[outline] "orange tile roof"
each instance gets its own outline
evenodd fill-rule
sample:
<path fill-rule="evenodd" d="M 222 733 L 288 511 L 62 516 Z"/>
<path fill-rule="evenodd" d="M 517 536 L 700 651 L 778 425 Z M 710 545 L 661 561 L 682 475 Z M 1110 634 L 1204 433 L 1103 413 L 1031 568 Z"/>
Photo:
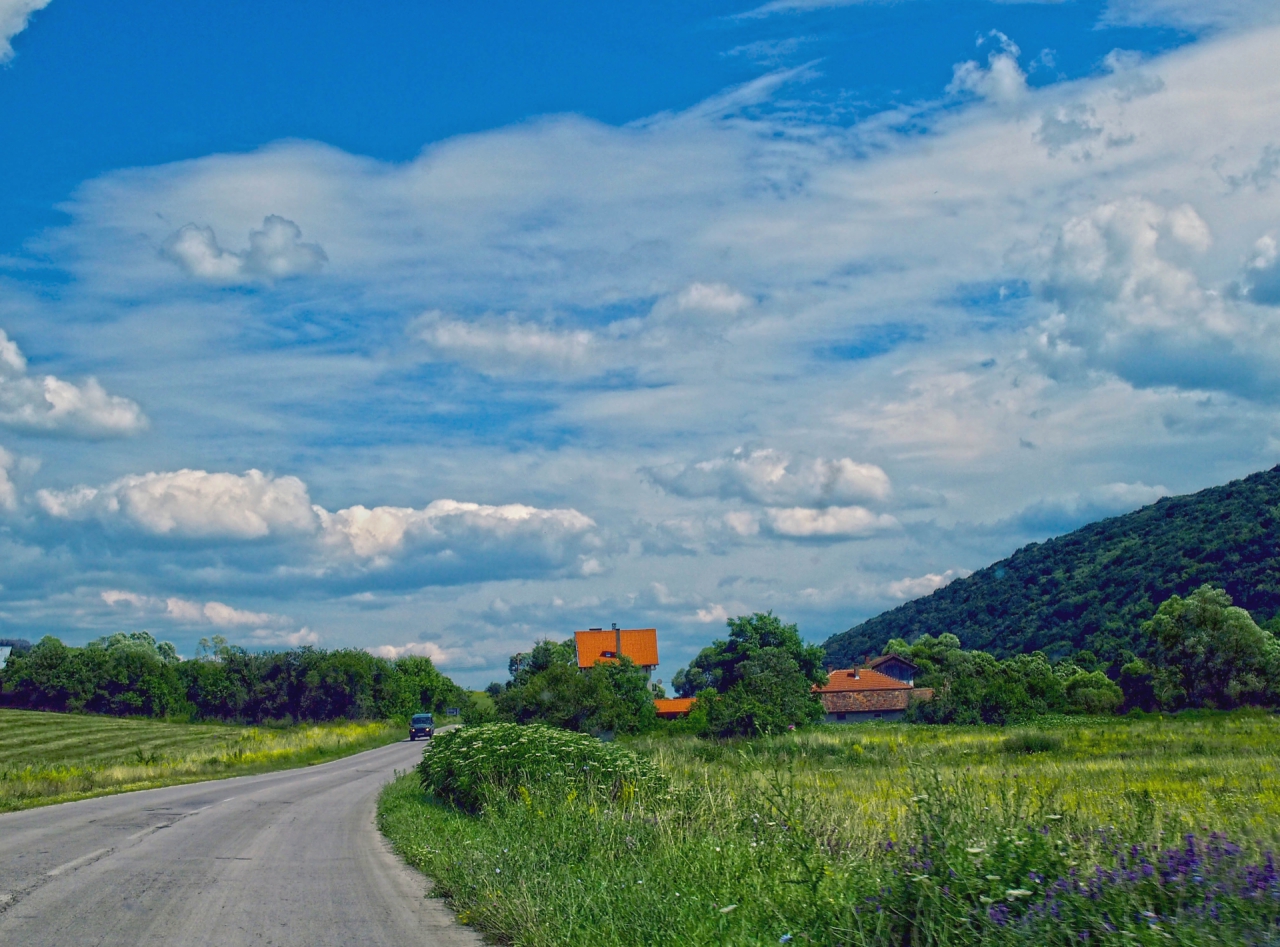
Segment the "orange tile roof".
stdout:
<path fill-rule="evenodd" d="M 615 652 L 619 631 L 603 630 L 575 631 L 578 668 L 583 669 L 588 668 L 599 662 L 616 660 Z M 624 629 L 620 631 L 622 655 L 631 659 L 635 664 L 645 667 L 654 667 L 659 664 L 656 629 Z"/>
<path fill-rule="evenodd" d="M 662 717 L 673 716 L 688 714 L 696 698 L 659 698 L 654 700 L 655 708 L 658 715 Z"/>
<path fill-rule="evenodd" d="M 821 687 L 814 687 L 814 692 L 825 694 L 833 693 L 902 690 L 910 690 L 913 686 L 872 669 L 868 668 L 835 670 L 830 672 L 828 684 Z"/>

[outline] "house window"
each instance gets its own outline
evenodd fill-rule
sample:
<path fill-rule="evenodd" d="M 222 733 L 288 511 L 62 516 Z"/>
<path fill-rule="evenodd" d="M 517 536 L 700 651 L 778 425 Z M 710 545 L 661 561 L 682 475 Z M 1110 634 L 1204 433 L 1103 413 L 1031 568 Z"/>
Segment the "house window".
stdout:
<path fill-rule="evenodd" d="M 846 713 L 841 712 L 836 714 L 836 721 L 842 721 L 846 720 Z"/>
<path fill-rule="evenodd" d="M 883 713 L 875 713 L 874 716 L 877 720 L 883 717 Z"/>

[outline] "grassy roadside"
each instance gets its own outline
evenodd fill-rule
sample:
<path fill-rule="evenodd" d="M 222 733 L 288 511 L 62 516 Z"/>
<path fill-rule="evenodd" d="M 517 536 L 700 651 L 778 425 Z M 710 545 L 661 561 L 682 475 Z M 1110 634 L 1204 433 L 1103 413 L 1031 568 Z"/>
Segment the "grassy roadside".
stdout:
<path fill-rule="evenodd" d="M 413 772 L 387 786 L 379 803 L 379 825 L 402 855 L 434 880 L 462 918 L 505 943 L 522 945 L 781 944 L 867 945 L 1272 944 L 1280 941 L 1280 877 L 1269 854 L 1280 842 L 1280 717 L 1237 712 L 1172 718 L 1065 720 L 1017 729 L 875 725 L 817 729 L 772 739 L 723 744 L 680 738 L 651 738 L 630 744 L 656 761 L 673 782 L 670 796 L 622 802 L 536 782 L 510 798 L 494 797 L 479 816 L 469 816 L 424 795 Z"/>
<path fill-rule="evenodd" d="M 325 762 L 401 739 L 403 727 L 387 722 L 334 723 L 276 728 L 172 723 L 152 720 L 0 709 L 0 812 L 121 792 L 272 771 Z"/>

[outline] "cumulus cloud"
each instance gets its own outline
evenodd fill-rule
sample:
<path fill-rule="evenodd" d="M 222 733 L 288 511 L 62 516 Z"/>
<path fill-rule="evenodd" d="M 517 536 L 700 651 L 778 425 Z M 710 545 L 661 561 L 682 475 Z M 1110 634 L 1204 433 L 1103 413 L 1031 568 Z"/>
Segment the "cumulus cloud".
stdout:
<path fill-rule="evenodd" d="M 1026 74 L 1018 64 L 1020 49 L 1009 37 L 995 30 L 978 40 L 979 46 L 990 40 L 1000 47 L 989 54 L 986 68 L 973 59 L 954 66 L 952 82 L 946 87 L 949 94 L 969 94 L 1005 106 L 1019 101 L 1028 93 Z"/>
<path fill-rule="evenodd" d="M 712 604 L 704 608 L 697 609 L 695 613 L 696 620 L 700 623 L 705 624 L 723 624 L 729 617 L 728 612 L 724 606 L 720 604 Z"/>
<path fill-rule="evenodd" d="M 772 532 L 780 536 L 796 539 L 814 539 L 818 538 L 839 539 L 860 538 L 896 528 L 899 524 L 893 516 L 886 514 L 877 514 L 865 508 L 857 506 L 833 507 L 817 509 L 799 507 L 769 509 L 765 511 L 765 521 Z"/>
<path fill-rule="evenodd" d="M 832 459 L 795 460 L 788 454 L 770 448 L 752 449 L 739 447 L 727 456 L 690 464 L 673 464 L 642 469 L 645 476 L 668 493 L 686 497 L 736 498 L 763 505 L 801 504 L 810 505 L 847 503 L 854 500 L 885 500 L 891 492 L 890 479 L 880 467 L 846 458 Z"/>
<path fill-rule="evenodd" d="M 120 520 L 143 532 L 163 536 L 238 539 L 256 539 L 275 534 L 305 533 L 315 530 L 317 518 L 304 483 L 294 476 L 275 477 L 254 469 L 240 475 L 185 469 L 179 471 L 126 476 L 102 487 L 79 486 L 65 491 L 43 489 L 37 492 L 37 501 L 47 515 L 61 519 L 81 520 L 94 517 L 107 521 Z"/>
<path fill-rule="evenodd" d="M 1255 244 L 1244 267 L 1244 272 L 1239 284 L 1240 295 L 1255 303 L 1270 306 L 1280 306 L 1280 254 L 1277 249 L 1277 242 L 1274 234 L 1268 234 L 1260 238 Z"/>
<path fill-rule="evenodd" d="M 421 509 L 382 506 L 371 509 L 358 505 L 332 513 L 318 509 L 321 521 L 321 543 L 333 553 L 380 563 L 402 554 L 431 553 L 453 557 L 523 555 L 560 560 L 577 550 L 581 567 L 589 574 L 600 567 L 587 554 L 595 521 L 574 509 L 542 509 L 520 504 L 496 506 L 442 499 L 434 501 Z"/>
<path fill-rule="evenodd" d="M 608 547 L 591 518 L 573 509 L 544 509 L 522 504 L 490 505 L 441 498 L 421 508 L 357 505 L 332 512 L 311 503 L 306 483 L 293 476 L 272 476 L 253 469 L 241 475 L 185 469 L 181 471 L 127 476 L 101 487 L 82 485 L 66 490 L 37 490 L 36 501 L 47 517 L 68 521 L 97 521 L 109 527 L 117 525 L 144 535 L 194 540 L 254 542 L 268 538 L 291 540 L 263 552 L 279 561 L 279 567 L 296 576 L 351 578 L 373 571 L 390 572 L 402 582 L 456 581 L 461 577 L 554 573 L 588 576 L 606 571 L 601 557 Z M 231 622 L 230 614 L 199 605 L 210 621 L 216 612 Z"/>
<path fill-rule="evenodd" d="M 449 666 L 459 655 L 433 642 L 425 641 L 417 641 L 399 645 L 386 644 L 367 648 L 370 653 L 378 657 L 394 660 L 409 656 L 425 657 L 431 659 L 437 666 Z"/>
<path fill-rule="evenodd" d="M 1138 197 L 1103 204 L 1090 212 L 1067 221 L 1055 240 L 1049 263 L 1048 274 L 1041 288 L 1045 296 L 1065 310 L 1076 311 L 1104 306 L 1111 307 L 1127 322 L 1168 328 L 1205 310 L 1205 296 L 1194 273 L 1168 260 L 1161 252 L 1163 246 L 1203 253 L 1213 243 L 1207 225 L 1190 205 L 1168 209 Z"/>
<path fill-rule="evenodd" d="M 26 28 L 33 13 L 46 7 L 52 0 L 0 0 L 0 65 L 13 59 L 14 53 L 11 40 Z"/>
<path fill-rule="evenodd" d="M 18 345 L 0 329 L 0 424 L 19 430 L 67 434 L 95 438 L 133 435 L 145 429 L 150 424 L 138 404 L 128 399 L 108 394 L 96 379 L 90 378 L 78 386 L 52 375 L 36 376 L 28 375 L 26 359 Z"/>
<path fill-rule="evenodd" d="M 750 305 L 751 299 L 724 283 L 707 283 L 695 282 L 676 294 L 674 301 L 676 309 L 681 312 L 701 312 L 720 315 L 735 315 Z"/>
<path fill-rule="evenodd" d="M 267 647 L 282 647 L 293 648 L 318 645 L 321 640 L 321 636 L 309 628 L 305 626 L 293 631 L 266 629 L 258 629 L 251 633 L 250 638 L 254 643 Z"/>
<path fill-rule="evenodd" d="M 887 583 L 885 589 L 889 598 L 908 600 L 927 595 L 949 584 L 954 580 L 969 574 L 969 570 L 949 569 L 941 573 L 931 573 L 917 577 L 908 577 Z"/>
<path fill-rule="evenodd" d="M 288 616 L 237 609 L 218 601 L 198 602 L 177 597 L 161 598 L 120 590 L 106 590 L 101 593 L 101 598 L 107 605 L 116 606 L 126 605 L 138 609 L 160 614 L 177 623 L 188 625 L 211 625 L 223 628 L 232 628 L 242 626 L 263 626 L 292 624 Z"/>
<path fill-rule="evenodd" d="M 10 478 L 9 473 L 15 463 L 13 455 L 0 446 L 0 508 L 10 511 L 17 509 L 17 499 L 16 488 Z"/>
<path fill-rule="evenodd" d="M 590 361 L 597 342 L 589 331 L 556 329 L 510 317 L 504 319 L 491 317 L 470 321 L 452 318 L 437 310 L 424 314 L 410 325 L 410 334 L 425 345 L 435 359 L 462 363 L 482 372 L 498 375 L 529 372 L 574 373 L 591 368 Z M 594 369 L 599 372 L 608 366 L 597 364 Z"/>
<path fill-rule="evenodd" d="M 1108 369 L 1140 385 L 1173 384 L 1262 395 L 1275 390 L 1267 364 L 1279 354 L 1269 320 L 1246 311 L 1225 294 L 1203 285 L 1193 265 L 1214 244 L 1208 225 L 1191 205 L 1168 208 L 1135 196 L 1103 204 L 1066 222 L 1055 237 L 1037 290 L 1057 311 L 1039 325 L 1033 350 L 1059 377 L 1072 366 Z M 1264 302 L 1268 297 L 1267 243 L 1259 243 L 1237 292 Z"/>
<path fill-rule="evenodd" d="M 1021 510 L 1001 524 L 1021 535 L 1050 536 L 1062 534 L 1087 523 L 1107 517 L 1124 514 L 1155 502 L 1170 493 L 1167 487 L 1139 482 L 1133 483 L 1118 482 L 1104 485 L 1087 490 L 1042 499 Z"/>
<path fill-rule="evenodd" d="M 319 272 L 329 259 L 319 244 L 303 242 L 301 228 L 294 222 L 277 215 L 269 215 L 264 219 L 262 229 L 250 231 L 248 249 L 241 251 L 231 251 L 220 246 L 211 227 L 188 224 L 170 236 L 162 246 L 162 253 L 191 277 L 213 283 L 237 284 L 265 280 L 270 281 Z"/>

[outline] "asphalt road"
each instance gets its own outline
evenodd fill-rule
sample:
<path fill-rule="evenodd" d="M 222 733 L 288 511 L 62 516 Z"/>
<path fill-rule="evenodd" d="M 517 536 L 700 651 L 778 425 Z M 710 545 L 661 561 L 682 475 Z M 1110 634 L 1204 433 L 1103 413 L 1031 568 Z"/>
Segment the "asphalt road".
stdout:
<path fill-rule="evenodd" d="M 428 882 L 392 854 L 373 824 L 377 794 L 397 769 L 408 770 L 420 760 L 423 744 L 403 742 L 325 764 L 296 770 L 117 795 L 0 815 L 0 945 L 30 947 L 243 947 L 392 947 L 471 947 L 484 943 L 474 932 L 458 924 L 442 902 L 424 897 Z"/>

